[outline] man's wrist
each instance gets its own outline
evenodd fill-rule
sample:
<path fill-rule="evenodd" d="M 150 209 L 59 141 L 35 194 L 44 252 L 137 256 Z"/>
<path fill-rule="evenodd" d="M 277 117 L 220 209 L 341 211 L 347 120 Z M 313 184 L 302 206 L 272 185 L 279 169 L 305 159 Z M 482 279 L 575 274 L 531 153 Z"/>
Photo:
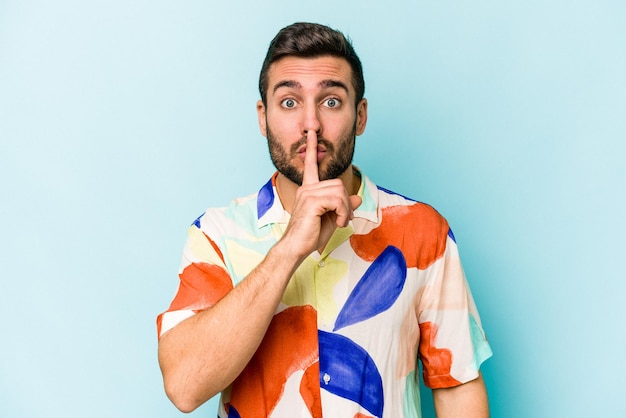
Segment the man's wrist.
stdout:
<path fill-rule="evenodd" d="M 298 267 L 306 258 L 311 252 L 305 252 L 301 250 L 299 243 L 294 243 L 285 235 L 270 249 L 267 256 L 278 261 L 278 263 L 284 266 L 293 266 L 293 271 L 295 271 Z"/>

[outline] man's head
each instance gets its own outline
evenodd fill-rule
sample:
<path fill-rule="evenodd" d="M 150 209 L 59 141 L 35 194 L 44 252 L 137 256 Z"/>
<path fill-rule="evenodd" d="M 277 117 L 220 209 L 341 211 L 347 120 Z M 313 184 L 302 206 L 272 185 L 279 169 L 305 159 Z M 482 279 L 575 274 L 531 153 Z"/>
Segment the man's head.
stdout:
<path fill-rule="evenodd" d="M 350 41 L 342 33 L 327 26 L 311 23 L 295 23 L 280 30 L 271 42 L 261 69 L 259 81 L 259 89 L 262 102 L 267 104 L 268 73 L 271 65 L 282 58 L 290 56 L 305 58 L 312 58 L 324 56 L 330 56 L 344 58 L 350 66 L 352 71 L 352 82 L 356 95 L 356 105 L 364 96 L 365 86 L 362 65 Z"/>
<path fill-rule="evenodd" d="M 282 176 L 295 184 L 302 184 L 307 132 L 316 132 L 319 176 L 320 180 L 351 177 L 351 167 L 356 135 L 363 133 L 367 119 L 367 101 L 363 97 L 363 79 L 360 61 L 343 34 L 321 25 L 298 23 L 281 30 L 271 43 L 260 77 L 261 100 L 256 104 L 261 133 L 267 138 L 272 161 Z"/>

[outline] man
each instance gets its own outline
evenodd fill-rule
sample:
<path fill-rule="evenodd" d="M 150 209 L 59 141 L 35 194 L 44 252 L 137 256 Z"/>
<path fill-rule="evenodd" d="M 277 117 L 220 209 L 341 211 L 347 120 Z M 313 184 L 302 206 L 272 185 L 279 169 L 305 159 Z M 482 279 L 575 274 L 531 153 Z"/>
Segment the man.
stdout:
<path fill-rule="evenodd" d="M 420 417 L 417 358 L 422 359 L 425 383 L 432 388 L 436 410 L 439 417 L 488 417 L 487 397 L 479 366 L 491 354 L 461 268 L 453 236 L 445 219 L 430 207 L 377 187 L 352 164 L 355 137 L 365 131 L 367 111 L 361 62 L 343 34 L 321 25 L 298 23 L 282 29 L 271 43 L 260 76 L 261 100 L 257 103 L 258 121 L 277 171 L 257 194 L 235 200 L 226 208 L 210 209 L 192 224 L 183 257 L 178 291 L 168 311 L 159 316 L 159 359 L 167 394 L 179 410 L 191 411 L 221 391 L 218 417 Z"/>

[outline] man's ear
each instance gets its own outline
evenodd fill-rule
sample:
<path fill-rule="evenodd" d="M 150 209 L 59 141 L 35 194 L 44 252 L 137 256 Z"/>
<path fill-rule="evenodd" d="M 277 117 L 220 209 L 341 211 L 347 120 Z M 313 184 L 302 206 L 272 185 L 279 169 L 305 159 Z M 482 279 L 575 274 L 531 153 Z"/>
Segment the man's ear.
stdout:
<path fill-rule="evenodd" d="M 267 131 L 266 112 L 265 105 L 264 105 L 262 100 L 258 100 L 256 105 L 258 121 L 261 134 L 265 137 L 267 137 Z"/>
<path fill-rule="evenodd" d="M 364 131 L 366 126 L 368 114 L 367 113 L 367 101 L 364 97 L 357 106 L 356 117 L 356 129 L 355 133 L 357 136 L 362 134 Z"/>

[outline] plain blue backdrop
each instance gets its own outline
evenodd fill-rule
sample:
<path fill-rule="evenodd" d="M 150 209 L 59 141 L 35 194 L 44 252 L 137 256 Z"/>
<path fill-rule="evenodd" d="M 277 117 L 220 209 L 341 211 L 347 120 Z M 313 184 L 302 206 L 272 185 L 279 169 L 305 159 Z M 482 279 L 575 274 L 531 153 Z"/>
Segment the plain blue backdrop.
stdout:
<path fill-rule="evenodd" d="M 379 184 L 435 206 L 452 223 L 471 286 L 495 355 L 483 366 L 494 418 L 626 417 L 624 394 L 626 331 L 625 207 L 626 171 L 626 4 L 620 0 L 428 2 L 336 1 L 297 2 L 119 1 L 0 1 L 0 417 L 159 418 L 183 416 L 165 399 L 156 358 L 155 315 L 166 309 L 176 289 L 178 265 L 188 225 L 207 207 L 226 204 L 232 197 L 254 192 L 273 172 L 264 139 L 258 131 L 255 109 L 258 71 L 270 39 L 282 26 L 301 20 L 325 23 L 348 33 L 363 61 L 371 116 L 366 133 L 358 138 L 355 162 Z M 215 417 L 215 399 L 190 416 Z M 432 402 L 425 401 L 425 417 L 433 417 Z"/>

